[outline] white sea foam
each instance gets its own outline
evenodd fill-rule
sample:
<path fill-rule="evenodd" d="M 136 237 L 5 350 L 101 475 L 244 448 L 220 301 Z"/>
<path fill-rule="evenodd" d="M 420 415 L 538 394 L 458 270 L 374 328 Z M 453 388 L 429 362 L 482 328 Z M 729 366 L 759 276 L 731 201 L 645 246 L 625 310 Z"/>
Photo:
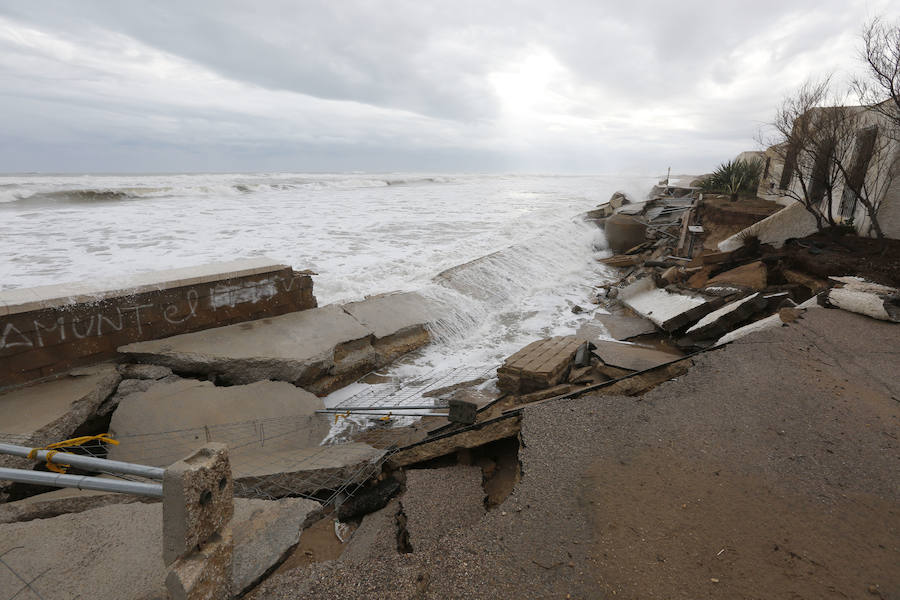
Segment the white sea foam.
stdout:
<path fill-rule="evenodd" d="M 509 175 L 351 174 L 238 174 L 123 176 L 0 176 L 0 289 L 120 276 L 140 271 L 180 267 L 263 255 L 301 269 L 316 270 L 315 292 L 320 304 L 361 299 L 366 295 L 396 290 L 419 290 L 448 306 L 450 316 L 432 327 L 437 343 L 397 364 L 392 373 L 404 377 L 456 366 L 495 363 L 525 343 L 542 336 L 569 333 L 590 315 L 574 315 L 571 306 L 584 303 L 592 288 L 608 277 L 608 271 L 593 259 L 603 243 L 601 231 L 572 217 L 605 201 L 618 188 L 638 198 L 654 183 L 654 178 L 519 176 Z"/>

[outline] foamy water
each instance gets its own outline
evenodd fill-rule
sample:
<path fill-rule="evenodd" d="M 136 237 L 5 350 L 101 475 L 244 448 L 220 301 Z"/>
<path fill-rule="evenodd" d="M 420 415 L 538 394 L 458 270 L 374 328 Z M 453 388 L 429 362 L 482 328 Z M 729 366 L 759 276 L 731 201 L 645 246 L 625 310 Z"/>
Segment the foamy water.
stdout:
<path fill-rule="evenodd" d="M 451 316 L 434 326 L 436 343 L 392 367 L 392 374 L 407 377 L 456 366 L 495 363 L 524 344 L 544 336 L 570 333 L 591 314 L 574 315 L 573 304 L 585 306 L 593 288 L 611 276 L 595 259 L 606 245 L 599 229 L 581 222 L 577 215 L 607 200 L 617 188 L 641 197 L 655 181 L 651 178 L 526 176 L 370 174 L 225 174 L 219 175 L 89 176 L 2 176 L 0 180 L 0 289 L 120 276 L 140 271 L 173 268 L 263 255 L 301 269 L 316 270 L 315 292 L 320 304 L 362 299 L 365 295 L 396 290 L 419 290 L 451 306 Z M 448 279 L 434 280 L 439 272 L 490 255 L 453 271 Z"/>

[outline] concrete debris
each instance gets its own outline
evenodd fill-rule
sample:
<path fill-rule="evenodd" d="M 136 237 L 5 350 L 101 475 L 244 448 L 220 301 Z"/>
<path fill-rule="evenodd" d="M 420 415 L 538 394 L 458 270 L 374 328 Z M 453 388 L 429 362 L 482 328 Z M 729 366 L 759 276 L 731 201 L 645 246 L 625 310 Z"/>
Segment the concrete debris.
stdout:
<path fill-rule="evenodd" d="M 274 565 L 281 561 L 286 554 L 297 545 L 301 536 L 301 529 L 310 513 L 320 509 L 319 503 L 311 500 L 295 498 L 287 498 L 276 501 L 253 499 L 237 499 L 235 505 L 232 527 L 234 542 L 233 577 L 233 591 L 238 594 L 247 589 L 263 576 Z"/>
<path fill-rule="evenodd" d="M 113 364 L 103 364 L 95 366 L 77 369 L 55 380 L 10 390 L 0 394 L 0 412 L 3 416 L 2 433 L 17 444 L 32 447 L 38 447 L 72 438 L 83 427 L 93 419 L 98 408 L 114 391 L 121 378 Z M 0 454 L 0 466 L 11 468 L 30 468 L 33 461 Z M 10 485 L 0 483 L 0 500 Z"/>
<path fill-rule="evenodd" d="M 267 379 L 292 382 L 318 394 L 325 394 L 391 361 L 398 356 L 428 342 L 427 322 L 438 317 L 436 304 L 415 293 L 376 296 L 343 307 L 334 305 L 157 340 L 126 345 L 118 349 L 133 360 L 167 366 L 180 373 L 190 373 L 215 377 L 227 384 L 244 384 Z"/>
<path fill-rule="evenodd" d="M 109 457 L 116 460 L 161 466 L 166 466 L 189 454 L 205 441 L 220 441 L 233 446 L 247 446 L 247 441 L 257 441 L 250 446 L 263 446 L 271 451 L 317 447 L 330 430 L 327 420 L 315 414 L 315 410 L 324 408 L 322 400 L 308 392 L 284 382 L 263 381 L 241 386 L 218 387 L 207 381 L 179 379 L 173 381 L 152 382 L 148 389 L 125 396 L 113 414 L 109 430 L 121 443 L 110 448 Z M 158 439 L 151 447 L 142 441 L 153 435 Z M 259 424 L 264 428 L 268 420 L 269 436 Z"/>
<path fill-rule="evenodd" d="M 893 322 L 900 322 L 900 290 L 887 286 L 872 283 L 856 277 L 832 277 L 830 278 L 843 286 L 832 288 L 823 294 L 822 299 L 824 304 L 871 317 L 876 319 Z"/>
<path fill-rule="evenodd" d="M 389 556 L 397 553 L 397 536 L 398 530 L 397 519 L 401 509 L 399 499 L 394 498 L 383 508 L 365 516 L 347 544 L 346 548 L 340 557 L 340 561 L 344 563 L 356 563 L 367 560 L 374 556 Z"/>
<path fill-rule="evenodd" d="M 712 338 L 717 338 L 766 308 L 768 301 L 763 295 L 757 292 L 743 299 L 728 304 L 705 316 L 686 331 L 686 335 L 695 340 L 702 340 Z"/>
<path fill-rule="evenodd" d="M 518 415 L 511 414 L 505 416 L 477 423 L 460 430 L 450 432 L 424 440 L 401 449 L 389 457 L 388 463 L 391 468 L 399 468 L 422 462 L 453 453 L 462 448 L 474 448 L 501 439 L 518 435 L 520 427 L 520 419 Z"/>
<path fill-rule="evenodd" d="M 647 277 L 636 281 L 621 290 L 618 297 L 620 301 L 640 315 L 650 320 L 665 331 L 671 332 L 681 328 L 695 321 L 716 308 L 715 304 L 700 296 L 671 292 L 665 289 L 657 288 L 651 277 Z"/>
<path fill-rule="evenodd" d="M 615 252 L 619 253 L 624 252 L 644 242 L 646 238 L 647 226 L 633 217 L 619 213 L 611 216 L 605 220 L 605 230 L 608 246 Z"/>
<path fill-rule="evenodd" d="M 658 331 L 656 325 L 648 319 L 620 314 L 597 314 L 592 321 L 581 325 L 575 334 L 580 338 L 592 342 L 601 339 L 607 339 L 611 337 L 616 340 L 625 341 L 640 336 L 654 333 Z"/>
<path fill-rule="evenodd" d="M 678 351 L 665 352 L 628 343 L 609 341 L 597 341 L 595 347 L 594 354 L 598 357 L 607 365 L 632 371 L 640 371 L 653 368 L 677 359 L 683 354 Z"/>
<path fill-rule="evenodd" d="M 331 489 L 339 482 L 348 486 L 365 482 L 377 472 L 377 466 L 387 450 L 375 448 L 365 443 L 353 442 L 333 445 L 299 449 L 272 450 L 267 446 L 256 446 L 243 448 L 230 454 L 236 484 L 258 496 L 277 498 L 302 494 L 311 495 L 322 489 Z"/>
<path fill-rule="evenodd" d="M 721 273 L 711 278 L 707 282 L 707 286 L 728 285 L 733 285 L 757 291 L 765 289 L 767 285 L 767 267 L 760 261 L 756 261 Z"/>
<path fill-rule="evenodd" d="M 718 249 L 724 252 L 735 250 L 753 240 L 763 244 L 769 244 L 779 249 L 786 240 L 793 238 L 801 238 L 817 232 L 817 225 L 815 219 L 804 207 L 801 203 L 796 202 L 718 243 Z"/>
<path fill-rule="evenodd" d="M 498 386 L 501 390 L 515 394 L 526 393 L 554 386 L 563 381 L 567 375 L 573 359 L 579 348 L 584 342 L 576 336 L 560 336 L 532 342 L 508 358 L 498 370 Z"/>

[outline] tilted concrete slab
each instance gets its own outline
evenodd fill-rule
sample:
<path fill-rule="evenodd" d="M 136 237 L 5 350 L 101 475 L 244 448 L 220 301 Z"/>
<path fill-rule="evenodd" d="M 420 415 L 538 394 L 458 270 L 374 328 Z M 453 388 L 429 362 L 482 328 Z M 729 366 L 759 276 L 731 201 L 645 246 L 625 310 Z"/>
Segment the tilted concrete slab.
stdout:
<path fill-rule="evenodd" d="M 328 433 L 329 423 L 325 417 L 314 412 L 324 407 L 322 400 L 310 393 L 285 382 L 262 381 L 240 386 L 218 387 L 207 381 L 179 379 L 153 382 L 146 391 L 132 393 L 122 399 L 112 418 L 109 430 L 121 444 L 110 447 L 109 457 L 112 459 L 164 467 L 188 455 L 208 441 L 225 443 L 239 453 L 241 449 L 257 446 L 273 451 L 316 447 Z"/>
<path fill-rule="evenodd" d="M 601 314 L 595 316 L 593 321 L 582 325 L 575 335 L 592 342 L 596 339 L 602 339 L 604 333 L 616 340 L 624 341 L 642 335 L 650 334 L 657 331 L 656 325 L 646 318 L 612 314 Z M 598 324 L 602 327 L 606 331 L 599 331 Z"/>
<path fill-rule="evenodd" d="M 323 395 L 370 371 L 388 363 L 398 356 L 426 344 L 430 337 L 424 325 L 438 317 L 436 304 L 415 293 L 396 293 L 376 296 L 344 306 L 334 305 L 157 340 L 126 345 L 118 349 L 135 361 L 167 366 L 178 372 L 214 376 L 228 384 L 244 384 L 266 379 L 287 381 Z"/>
<path fill-rule="evenodd" d="M 318 502 L 293 497 L 275 501 L 252 499 L 236 499 L 232 526 L 234 539 L 233 570 L 233 593 L 240 593 L 254 583 L 298 543 L 301 535 L 301 528 L 308 515 L 321 507 Z"/>
<path fill-rule="evenodd" d="M 195 373 L 220 376 L 230 383 L 243 384 L 266 379 L 287 381 L 300 385 L 312 383 L 335 367 L 335 348 L 354 341 L 364 342 L 373 332 L 337 306 L 329 306 L 162 339 L 125 345 L 118 350 L 138 361 L 168 366 L 177 372 Z"/>
<path fill-rule="evenodd" d="M 763 244 L 770 244 L 777 248 L 781 247 L 787 239 L 805 237 L 817 231 L 817 227 L 815 219 L 804 207 L 800 202 L 795 202 L 777 212 L 718 243 L 718 249 L 724 252 L 735 250 L 745 245 L 745 240 L 756 238 Z"/>
<path fill-rule="evenodd" d="M 695 321 L 717 307 L 702 297 L 678 293 L 674 293 L 658 287 L 650 277 L 638 280 L 622 289 L 617 298 L 641 316 L 647 318 L 664 330 L 670 332 L 678 329 Z"/>
<path fill-rule="evenodd" d="M 755 314 L 763 310 L 768 304 L 767 299 L 761 294 L 757 292 L 737 301 L 728 304 L 708 314 L 686 331 L 686 335 L 696 340 L 701 340 L 711 338 L 717 338 L 723 335 L 740 323 L 748 319 Z"/>
<path fill-rule="evenodd" d="M 93 417 L 97 409 L 115 390 L 121 378 L 113 364 L 102 364 L 93 367 L 76 369 L 59 379 L 8 391 L 0 395 L 0 441 L 31 447 L 37 447 L 71 438 L 76 431 Z M 33 462 L 27 459 L 0 454 L 0 467 L 31 469 Z M 0 498 L 4 498 L 4 490 L 9 488 L 9 484 L 0 482 Z"/>
<path fill-rule="evenodd" d="M 41 445 L 66 439 L 91 416 L 99 404 L 114 392 L 121 378 L 111 363 L 94 367 L 77 369 L 62 378 L 13 390 L 0 394 L 0 413 L 3 417 L 0 427 L 0 433 L 19 437 L 22 445 Z"/>
<path fill-rule="evenodd" d="M 20 547 L 4 555 L 4 561 L 27 581 L 37 578 L 31 585 L 43 598 L 91 598 L 99 600 L 142 600 L 167 598 L 165 583 L 166 572 L 162 556 L 162 505 L 137 503 L 102 507 L 52 518 L 0 525 L 0 538 L 11 548 Z M 233 523 L 235 548 L 234 589 L 238 593 L 273 566 L 299 538 L 299 528 L 309 512 L 319 507 L 315 502 L 295 499 L 268 501 L 236 499 Z M 23 584 L 8 568 L 0 569 L 0 589 L 12 596 Z"/>
<path fill-rule="evenodd" d="M 605 364 L 634 371 L 639 371 L 652 368 L 678 359 L 684 355 L 679 352 L 665 352 L 632 344 L 612 341 L 597 341 L 595 347 L 594 354 L 598 356 Z"/>
<path fill-rule="evenodd" d="M 243 448 L 231 453 L 232 468 L 235 478 L 237 494 L 277 498 L 290 495 L 309 494 L 322 490 L 337 490 L 346 485 L 364 482 L 378 472 L 381 460 L 386 455 L 386 450 L 378 449 L 363 443 L 354 442 L 294 450 L 272 450 L 262 447 Z"/>
<path fill-rule="evenodd" d="M 353 317 L 361 324 L 372 331 L 376 338 L 385 338 L 411 328 L 419 328 L 435 318 L 438 308 L 435 304 L 416 292 L 405 293 L 389 293 L 368 297 L 364 301 L 348 303 L 343 306 L 343 310 Z"/>

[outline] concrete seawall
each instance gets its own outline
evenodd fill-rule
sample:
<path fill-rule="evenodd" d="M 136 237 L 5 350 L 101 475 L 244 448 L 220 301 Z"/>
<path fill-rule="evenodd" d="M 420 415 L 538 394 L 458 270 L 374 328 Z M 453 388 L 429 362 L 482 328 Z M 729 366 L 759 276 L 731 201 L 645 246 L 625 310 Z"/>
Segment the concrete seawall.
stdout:
<path fill-rule="evenodd" d="M 291 267 L 260 258 L 212 264 L 198 267 L 148 273 L 111 285 L 80 283 L 49 286 L 0 292 L 0 388 L 25 383 L 60 373 L 77 366 L 94 363 L 115 357 L 117 348 L 126 344 L 196 331 L 313 308 L 317 305 L 309 272 L 295 272 Z"/>

